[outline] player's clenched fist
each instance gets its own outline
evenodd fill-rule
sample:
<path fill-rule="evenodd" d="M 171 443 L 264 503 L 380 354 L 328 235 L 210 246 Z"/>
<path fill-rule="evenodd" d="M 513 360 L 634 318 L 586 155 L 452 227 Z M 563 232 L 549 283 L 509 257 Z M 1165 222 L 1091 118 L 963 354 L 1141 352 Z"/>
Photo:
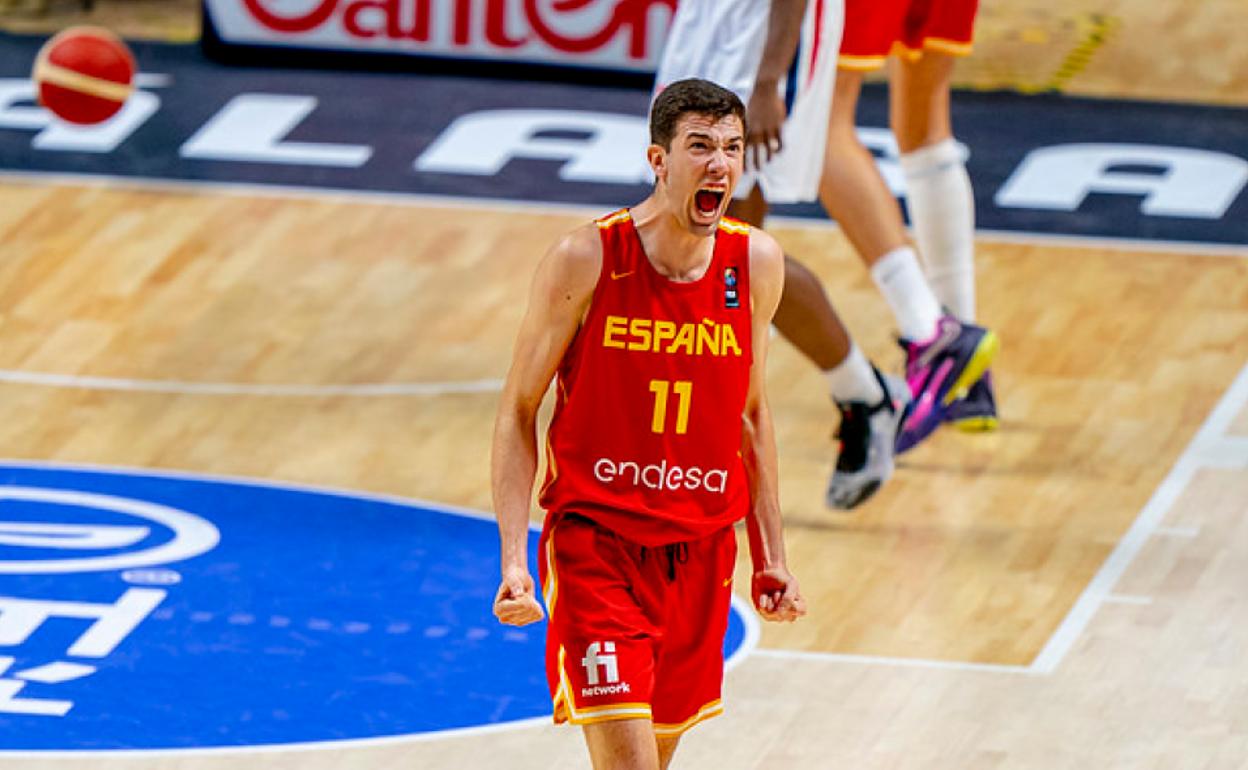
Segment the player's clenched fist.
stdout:
<path fill-rule="evenodd" d="M 504 573 L 493 604 L 493 612 L 500 622 L 508 625 L 521 626 L 542 620 L 545 614 L 535 596 L 534 581 L 527 571 L 518 570 Z"/>
<path fill-rule="evenodd" d="M 805 602 L 801 595 L 796 578 L 784 568 L 771 568 L 754 573 L 752 581 L 752 596 L 756 608 L 765 620 L 776 622 L 791 622 L 806 614 Z"/>

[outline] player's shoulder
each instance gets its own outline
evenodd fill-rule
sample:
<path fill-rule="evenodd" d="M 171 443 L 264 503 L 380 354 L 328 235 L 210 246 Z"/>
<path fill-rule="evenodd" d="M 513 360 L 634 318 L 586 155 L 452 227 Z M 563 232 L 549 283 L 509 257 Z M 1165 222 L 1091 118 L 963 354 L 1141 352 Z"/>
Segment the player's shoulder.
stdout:
<path fill-rule="evenodd" d="M 570 267 L 583 267 L 600 264 L 602 257 L 602 243 L 596 221 L 583 224 L 564 234 L 556 243 L 552 251 L 557 257 L 559 261 Z"/>
<path fill-rule="evenodd" d="M 598 281 L 603 259 L 603 251 L 598 229 L 592 221 L 579 226 L 561 236 L 549 250 L 545 259 L 545 270 L 554 277 L 557 283 L 576 293 L 591 291 Z"/>
<path fill-rule="evenodd" d="M 768 269 L 783 268 L 784 253 L 782 248 L 774 238 L 763 229 L 756 227 L 749 227 L 749 245 L 751 266 Z"/>
<path fill-rule="evenodd" d="M 751 293 L 755 301 L 755 309 L 759 316 L 768 319 L 772 318 L 783 289 L 785 272 L 785 257 L 783 249 L 771 235 L 759 228 L 751 228 L 749 252 L 749 260 L 751 279 Z"/>

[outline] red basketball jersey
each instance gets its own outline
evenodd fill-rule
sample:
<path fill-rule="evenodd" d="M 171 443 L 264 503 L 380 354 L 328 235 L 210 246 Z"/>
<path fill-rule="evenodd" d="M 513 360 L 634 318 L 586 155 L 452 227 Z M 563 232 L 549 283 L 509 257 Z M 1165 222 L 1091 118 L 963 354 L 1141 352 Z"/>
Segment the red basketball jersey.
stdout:
<path fill-rule="evenodd" d="M 748 392 L 752 356 L 748 225 L 726 219 L 717 229 L 711 265 L 697 282 L 675 282 L 658 273 L 647 258 L 628 210 L 623 210 L 597 221 L 603 248 L 602 268 L 586 319 L 559 366 L 555 409 L 547 441 L 548 472 L 540 503 L 549 511 L 576 511 L 639 545 L 657 545 L 702 537 L 745 516 L 750 497 L 741 456 L 743 411 Z"/>

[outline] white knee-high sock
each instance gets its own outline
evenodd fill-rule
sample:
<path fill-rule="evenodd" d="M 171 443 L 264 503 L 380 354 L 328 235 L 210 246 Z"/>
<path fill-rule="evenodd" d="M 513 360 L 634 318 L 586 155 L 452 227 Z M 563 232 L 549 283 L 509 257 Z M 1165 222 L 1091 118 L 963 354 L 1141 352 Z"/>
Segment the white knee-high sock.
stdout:
<path fill-rule="evenodd" d="M 971 321 L 975 320 L 974 201 L 970 180 L 965 167 L 965 149 L 953 137 L 899 157 L 906 184 L 906 203 L 911 219 L 919 251 L 926 265 L 926 273 L 932 289 L 941 303 L 960 320 Z"/>
<path fill-rule="evenodd" d="M 916 342 L 928 339 L 935 333 L 939 319 L 942 314 L 940 304 L 929 285 L 913 249 L 907 246 L 894 249 L 874 262 L 870 269 L 871 274 L 894 314 L 902 337 Z"/>
<path fill-rule="evenodd" d="M 836 366 L 824 372 L 828 380 L 833 399 L 839 403 L 862 402 L 873 406 L 884 399 L 885 395 L 875 375 L 870 363 L 856 343 L 851 343 L 851 350 L 844 360 Z"/>

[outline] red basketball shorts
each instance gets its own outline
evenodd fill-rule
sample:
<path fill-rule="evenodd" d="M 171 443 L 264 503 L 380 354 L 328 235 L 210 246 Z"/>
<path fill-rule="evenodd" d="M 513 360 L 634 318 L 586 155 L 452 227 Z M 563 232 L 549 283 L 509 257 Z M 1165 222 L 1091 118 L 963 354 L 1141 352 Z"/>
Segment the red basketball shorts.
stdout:
<path fill-rule="evenodd" d="M 842 69 L 873 70 L 882 67 L 890 54 L 894 53 L 916 60 L 926 49 L 954 55 L 967 55 L 971 51 L 974 23 L 979 0 L 845 0 L 845 24 L 838 65 Z"/>
<path fill-rule="evenodd" d="M 657 735 L 677 736 L 700 721 L 722 712 L 723 644 L 728 618 L 732 578 L 737 548 L 732 526 L 698 540 L 651 548 L 642 547 L 578 514 L 551 514 L 542 532 L 539 571 L 549 614 L 546 663 L 556 722 L 584 724 L 617 719 L 650 718 Z"/>

